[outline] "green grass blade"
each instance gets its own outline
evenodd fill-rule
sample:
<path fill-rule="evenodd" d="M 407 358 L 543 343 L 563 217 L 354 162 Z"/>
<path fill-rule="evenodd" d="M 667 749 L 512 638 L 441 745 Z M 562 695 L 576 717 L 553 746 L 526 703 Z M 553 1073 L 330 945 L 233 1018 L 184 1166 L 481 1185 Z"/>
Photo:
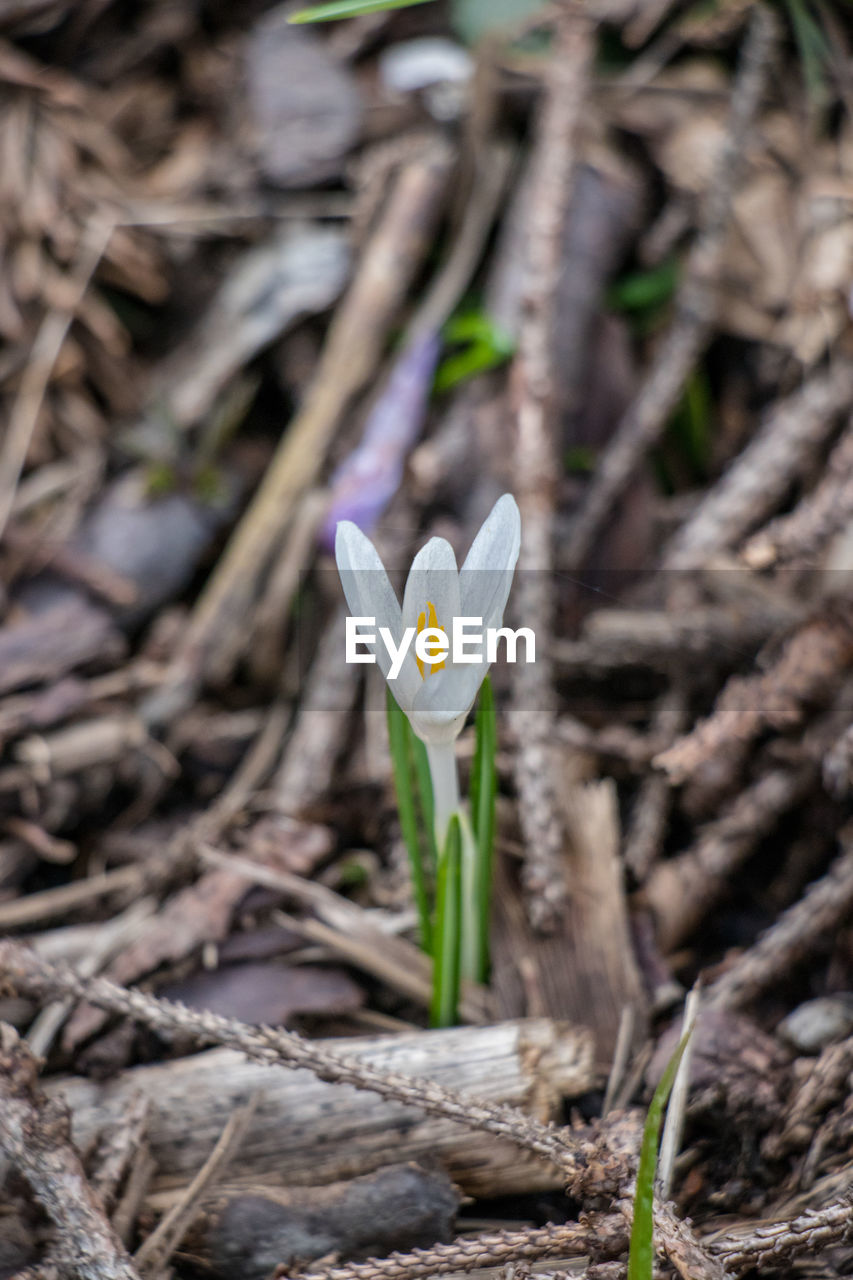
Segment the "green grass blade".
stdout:
<path fill-rule="evenodd" d="M 817 107 L 825 104 L 830 96 L 828 77 L 828 70 L 830 49 L 823 30 L 802 0 L 785 0 L 798 49 L 806 90 L 812 105 Z"/>
<path fill-rule="evenodd" d="M 497 783 L 496 763 L 497 741 L 497 728 L 494 697 L 490 679 L 487 675 L 481 689 L 475 722 L 476 742 L 470 782 L 471 819 L 476 845 L 476 864 L 474 881 L 477 927 L 477 957 L 475 979 L 483 983 L 488 979 L 490 959 L 490 924 Z"/>
<path fill-rule="evenodd" d="M 643 311 L 661 306 L 673 297 L 679 280 L 679 264 L 677 258 L 671 257 L 652 269 L 627 275 L 613 284 L 607 294 L 607 303 L 612 310 L 623 312 Z"/>
<path fill-rule="evenodd" d="M 390 754 L 401 829 L 409 857 L 415 901 L 419 917 L 421 946 L 429 952 L 432 946 L 432 933 L 425 872 L 419 835 L 412 763 L 412 731 L 407 719 L 388 688 L 386 701 Z"/>
<path fill-rule="evenodd" d="M 671 1091 L 679 1064 L 692 1032 L 690 1027 L 683 1036 L 668 1063 L 653 1096 L 645 1121 L 635 1192 L 628 1264 L 628 1280 L 652 1280 L 654 1259 L 653 1222 L 654 1191 L 660 1131 L 665 1107 Z"/>
<path fill-rule="evenodd" d="M 462 838 L 459 814 L 454 812 L 449 822 L 445 844 L 439 862 L 436 892 L 436 919 L 434 935 L 433 993 L 429 1021 L 433 1027 L 446 1027 L 455 1025 L 458 1020 L 458 1006 L 460 982 L 461 918 L 461 870 Z"/>
<path fill-rule="evenodd" d="M 314 22 L 324 22 L 349 18 L 379 11 L 398 9 L 429 2 L 431 0 L 332 0 L 328 3 L 313 5 L 298 11 L 287 19 L 290 23 L 299 24 Z"/>

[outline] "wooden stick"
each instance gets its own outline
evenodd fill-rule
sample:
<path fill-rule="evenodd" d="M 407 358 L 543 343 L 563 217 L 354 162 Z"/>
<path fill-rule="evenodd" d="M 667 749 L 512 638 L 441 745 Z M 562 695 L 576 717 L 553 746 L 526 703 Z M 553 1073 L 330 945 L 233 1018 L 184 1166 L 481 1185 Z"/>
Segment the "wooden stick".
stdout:
<path fill-rule="evenodd" d="M 0 1148 L 29 1186 L 55 1225 L 58 1237 L 53 1255 L 66 1271 L 85 1280 L 138 1280 L 138 1275 L 104 1213 L 102 1205 L 86 1179 L 82 1166 L 67 1137 L 67 1120 L 60 1105 L 46 1101 L 36 1088 L 37 1061 L 11 1027 L 0 1023 Z"/>
<path fill-rule="evenodd" d="M 261 1100 L 241 1144 L 239 1180 L 311 1184 L 340 1180 L 393 1162 L 439 1157 L 455 1180 L 470 1194 L 501 1194 L 562 1186 L 561 1171 L 521 1153 L 510 1143 L 410 1109 L 395 1101 L 323 1083 L 306 1074 L 249 1062 L 238 1052 L 219 1049 L 180 1060 L 128 1070 L 107 1084 L 74 1078 L 51 1081 L 49 1091 L 64 1096 L 72 1112 L 75 1142 L 85 1145 L 109 1119 L 122 1113 L 136 1091 L 150 1103 L 149 1142 L 159 1170 L 155 1186 L 159 1190 L 185 1182 L 207 1158 L 232 1110 L 247 1093 L 258 1090 Z M 437 1086 L 459 1091 L 470 1104 L 515 1103 L 542 1124 L 558 1116 L 562 1097 L 583 1094 L 593 1083 L 591 1041 L 587 1032 L 546 1019 L 531 1019 L 484 1027 L 325 1042 L 321 1049 L 329 1056 L 342 1052 L 365 1069 L 380 1069 L 402 1079 L 425 1074 Z"/>
<path fill-rule="evenodd" d="M 178 1201 L 161 1220 L 153 1232 L 147 1237 L 134 1256 L 134 1260 L 143 1273 L 157 1274 L 161 1272 L 180 1243 L 196 1212 L 201 1198 L 218 1180 L 223 1170 L 242 1142 L 257 1105 L 258 1096 L 255 1092 L 246 1105 L 233 1111 L 213 1149 Z"/>
<path fill-rule="evenodd" d="M 564 882 L 559 870 L 565 838 L 548 773 L 547 745 L 553 737 L 552 667 L 549 642 L 553 630 L 552 547 L 556 445 L 554 431 L 553 329 L 555 317 L 555 291 L 560 277 L 562 231 L 576 155 L 576 141 L 594 48 L 591 23 L 580 7 L 569 5 L 559 19 L 532 168 L 524 309 L 518 349 L 510 377 L 517 418 L 515 461 L 517 493 L 523 532 L 515 599 L 516 610 L 524 625 L 533 629 L 538 641 L 537 661 L 514 666 L 512 722 L 517 742 L 515 773 L 525 850 L 524 880 L 529 918 L 536 928 L 552 928 L 565 901 Z"/>

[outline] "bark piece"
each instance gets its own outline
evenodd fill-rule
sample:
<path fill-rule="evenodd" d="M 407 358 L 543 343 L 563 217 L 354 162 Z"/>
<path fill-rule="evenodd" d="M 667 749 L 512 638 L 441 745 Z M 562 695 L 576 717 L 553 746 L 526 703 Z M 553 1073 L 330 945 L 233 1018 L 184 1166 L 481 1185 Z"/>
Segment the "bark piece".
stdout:
<path fill-rule="evenodd" d="M 0 629 L 0 695 L 41 681 L 54 680 L 83 665 L 107 659 L 120 660 L 123 650 L 123 643 L 108 614 L 80 599 L 71 599 L 34 616 L 23 622 Z"/>
<path fill-rule="evenodd" d="M 75 1140 L 84 1145 L 106 1123 L 124 1111 L 132 1094 L 138 1091 L 151 1102 L 149 1141 L 159 1169 L 157 1188 L 185 1181 L 205 1160 L 235 1105 L 250 1091 L 259 1090 L 260 1101 L 241 1147 L 240 1178 L 290 1184 L 312 1184 L 344 1179 L 394 1161 L 437 1157 L 467 1193 L 490 1194 L 562 1186 L 561 1173 L 488 1135 L 471 1133 L 455 1124 L 422 1115 L 397 1102 L 315 1080 L 304 1071 L 287 1072 L 274 1065 L 258 1066 L 232 1050 L 217 1050 L 166 1064 L 130 1069 L 105 1085 L 77 1078 L 49 1082 L 50 1093 L 64 1095 L 72 1112 Z M 343 1049 L 347 1056 L 402 1075 L 422 1075 L 480 1100 L 513 1103 L 545 1122 L 558 1116 L 562 1098 L 587 1092 L 593 1082 L 591 1040 L 588 1032 L 541 1018 L 488 1027 L 331 1042 L 330 1049 Z"/>

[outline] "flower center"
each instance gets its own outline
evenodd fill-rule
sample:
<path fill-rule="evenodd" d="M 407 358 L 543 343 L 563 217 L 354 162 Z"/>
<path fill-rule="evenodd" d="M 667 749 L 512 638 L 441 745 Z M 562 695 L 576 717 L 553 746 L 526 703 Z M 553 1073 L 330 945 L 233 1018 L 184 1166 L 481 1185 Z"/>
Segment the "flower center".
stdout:
<path fill-rule="evenodd" d="M 427 628 L 435 628 L 441 630 L 446 635 L 442 628 L 439 629 L 435 607 L 432 602 L 427 602 L 427 610 L 419 613 L 418 617 L 417 630 L 418 635 Z M 427 665 L 416 654 L 416 660 L 422 680 L 428 675 L 445 668 L 446 664 L 445 660 Z"/>

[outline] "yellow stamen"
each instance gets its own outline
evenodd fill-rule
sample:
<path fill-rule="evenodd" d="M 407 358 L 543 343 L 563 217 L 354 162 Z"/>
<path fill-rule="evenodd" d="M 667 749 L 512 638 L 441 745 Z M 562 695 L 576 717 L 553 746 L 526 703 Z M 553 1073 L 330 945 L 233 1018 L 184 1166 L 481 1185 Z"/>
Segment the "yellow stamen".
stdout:
<path fill-rule="evenodd" d="M 417 629 L 418 636 L 426 627 L 439 629 L 446 635 L 443 628 L 439 628 L 435 606 L 432 602 L 427 602 L 427 611 L 420 612 L 418 616 Z M 446 667 L 446 659 L 430 664 L 425 674 L 425 664 L 416 654 L 416 660 L 422 680 L 427 675 Z"/>

